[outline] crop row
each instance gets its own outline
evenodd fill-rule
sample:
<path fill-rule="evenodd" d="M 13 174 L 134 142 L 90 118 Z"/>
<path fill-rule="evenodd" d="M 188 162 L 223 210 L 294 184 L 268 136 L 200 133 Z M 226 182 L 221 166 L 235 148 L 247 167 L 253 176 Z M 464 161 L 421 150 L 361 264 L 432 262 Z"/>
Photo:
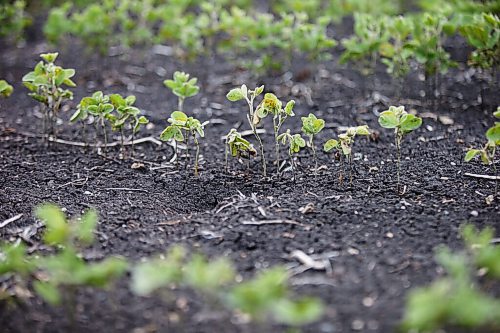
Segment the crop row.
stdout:
<path fill-rule="evenodd" d="M 268 176 L 265 146 L 258 130 L 266 119 L 272 119 L 274 137 L 276 173 L 279 178 L 286 164 L 281 161 L 281 146 L 286 147 L 294 181 L 296 168 L 293 156 L 307 146 L 311 149 L 315 176 L 318 168 L 316 144 L 314 138 L 325 128 L 325 121 L 311 113 L 306 117 L 301 117 L 302 122 L 301 133 L 295 133 L 289 129 L 283 132 L 282 127 L 288 119 L 295 116 L 294 109 L 295 101 L 291 100 L 285 104 L 272 93 L 265 93 L 261 101 L 257 104 L 257 98 L 264 93 L 264 85 L 250 90 L 246 85 L 228 91 L 226 98 L 232 102 L 244 101 L 247 106 L 246 117 L 250 130 L 258 144 L 258 150 L 233 127 L 225 137 L 225 168 L 229 169 L 228 156 L 249 160 L 258 155 L 261 162 L 263 177 Z M 120 134 L 120 143 L 123 156 L 125 156 L 125 136 L 130 137 L 132 157 L 135 136 L 149 121 L 134 104 L 136 100 L 135 96 L 124 97 L 118 94 L 106 95 L 100 90 L 90 96 L 82 98 L 70 121 L 81 125 L 83 136 L 87 145 L 86 128 L 90 124 L 95 127 L 96 141 L 100 130 L 104 139 L 103 145 L 94 144 L 103 148 L 105 155 L 108 144 L 108 128 Z M 56 139 L 57 132 L 55 126 L 62 103 L 74 97 L 69 88 L 76 86 L 72 79 L 76 70 L 63 68 L 55 64 L 58 53 L 41 54 L 42 60 L 35 66 L 34 70 L 23 77 L 23 83 L 30 91 L 29 95 L 42 104 L 44 138 Z M 183 72 L 175 72 L 173 78 L 163 82 L 178 98 L 178 109 L 173 112 L 168 120 L 169 124 L 160 135 L 160 140 L 172 142 L 177 156 L 178 142 L 186 145 L 188 157 L 192 138 L 195 151 L 194 174 L 198 176 L 200 149 L 199 140 L 205 137 L 205 127 L 209 124 L 186 114 L 183 109 L 185 99 L 198 94 L 197 79 Z M 381 112 L 378 121 L 383 128 L 394 130 L 397 161 L 397 192 L 399 193 L 401 173 L 401 146 L 404 137 L 421 126 L 422 119 L 405 111 L 404 106 L 391 106 L 388 110 Z M 350 183 L 352 184 L 353 145 L 357 136 L 369 136 L 371 132 L 367 125 L 347 128 L 345 132 L 325 142 L 323 148 L 325 152 L 333 151 L 341 163 L 339 178 L 341 185 L 344 178 L 344 160 L 348 162 Z M 497 147 L 500 143 L 500 123 L 496 122 L 486 133 L 487 143 L 483 148 L 469 150 L 465 158 L 467 162 L 479 155 L 484 164 L 493 165 L 496 174 L 494 159 Z M 12 92 L 12 87 L 4 81 L 0 81 L 1 93 L 6 96 Z M 500 119 L 500 111 L 495 111 L 494 116 Z"/>

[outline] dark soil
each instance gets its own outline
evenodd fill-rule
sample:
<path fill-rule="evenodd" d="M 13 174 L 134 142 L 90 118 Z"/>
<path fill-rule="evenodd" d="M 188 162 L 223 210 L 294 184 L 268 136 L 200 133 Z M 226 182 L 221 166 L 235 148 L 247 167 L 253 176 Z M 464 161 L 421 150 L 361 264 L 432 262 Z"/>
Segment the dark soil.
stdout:
<path fill-rule="evenodd" d="M 0 230 L 0 239 L 13 241 L 21 237 L 35 251 L 40 245 L 39 238 L 42 228 L 32 216 L 33 206 L 49 201 L 62 205 L 73 216 L 92 206 L 99 210 L 98 243 L 85 253 L 86 258 L 99 259 L 109 255 L 121 255 L 133 261 L 164 252 L 173 244 L 183 244 L 192 251 L 199 251 L 210 256 L 227 256 L 233 260 L 241 274 L 248 277 L 268 266 L 299 264 L 290 255 L 293 250 L 329 257 L 332 272 L 309 270 L 291 277 L 292 289 L 299 294 L 320 297 L 328 307 L 321 321 L 306 328 L 306 332 L 395 332 L 402 317 L 405 298 L 410 289 L 427 284 L 444 273 L 433 260 L 435 246 L 443 244 L 459 250 L 462 246 L 458 228 L 465 223 L 499 228 L 499 200 L 488 206 L 484 198 L 494 192 L 494 182 L 465 177 L 463 173 L 493 174 L 492 170 L 477 163 L 463 164 L 463 156 L 469 146 L 482 144 L 486 128 L 493 123 L 492 112 L 500 102 L 496 87 L 486 92 L 482 106 L 477 100 L 482 80 L 480 74 L 462 64 L 442 80 L 443 97 L 435 111 L 431 100 L 419 94 L 427 88 L 415 70 L 405 83 L 402 104 L 425 117 L 423 126 L 404 141 L 403 148 L 403 179 L 407 191 L 402 197 L 395 193 L 395 155 L 392 132 L 379 128 L 376 113 L 387 109 L 393 99 L 395 88 L 381 66 L 373 77 L 364 78 L 353 68 L 341 68 L 334 61 L 317 65 L 296 64 L 292 72 L 257 79 L 220 59 L 183 64 L 173 58 L 150 51 L 127 51 L 108 58 L 87 55 L 76 42 L 60 49 L 62 66 L 77 69 L 75 96 L 70 109 L 62 113 L 63 122 L 58 127 L 59 137 L 81 142 L 79 129 L 66 123 L 79 100 L 96 90 L 136 95 L 138 104 L 154 125 L 140 135 L 158 137 L 178 101 L 161 83 L 176 70 L 183 70 L 201 79 L 201 94 L 187 101 L 185 110 L 203 120 L 211 120 L 202 143 L 202 164 L 200 178 L 193 177 L 192 171 L 176 170 L 174 166 L 158 169 L 174 156 L 169 145 L 140 144 L 135 147 L 136 160 L 119 160 L 119 149 L 109 149 L 108 159 L 74 146 L 53 144 L 48 147 L 32 134 L 41 133 L 38 109 L 19 82 L 38 60 L 38 53 L 52 50 L 37 38 L 20 48 L 5 45 L 0 56 L 0 77 L 13 82 L 16 90 L 11 98 L 0 101 L 0 222 L 21 213 L 23 217 Z M 327 121 L 327 128 L 316 139 L 318 149 L 343 126 L 367 124 L 378 133 L 372 140 L 360 139 L 355 145 L 355 172 L 352 186 L 338 184 L 338 163 L 329 155 L 319 152 L 321 170 L 316 178 L 311 171 L 313 162 L 308 149 L 300 153 L 299 179 L 294 183 L 289 172 L 280 179 L 274 176 L 262 179 L 258 160 L 252 161 L 251 170 L 232 160 L 230 174 L 224 173 L 224 145 L 220 138 L 232 128 L 247 129 L 244 103 L 232 104 L 224 99 L 228 89 L 243 83 L 253 86 L 261 83 L 283 100 L 296 99 L 296 117 L 286 124 L 296 132 L 300 131 L 300 117 L 312 112 Z M 128 292 L 126 277 L 113 292 L 83 290 L 78 298 L 77 330 L 69 327 L 63 308 L 51 308 L 35 297 L 14 308 L 0 308 L 0 332 L 257 332 L 286 331 L 283 327 L 257 326 L 238 323 L 229 313 L 204 307 L 200 298 L 187 291 L 171 291 L 169 297 L 139 298 Z M 263 136 L 269 161 L 273 160 L 272 129 L 266 126 L 267 133 Z M 449 43 L 455 58 L 466 60 L 464 45 L 454 40 Z M 291 220 L 298 224 L 248 225 L 244 221 Z M 433 116 L 448 116 L 454 123 L 445 125 Z M 142 162 L 145 168 L 131 169 L 133 162 Z M 269 162 L 269 172 L 274 175 L 275 167 Z M 306 213 L 299 209 L 308 206 Z"/>

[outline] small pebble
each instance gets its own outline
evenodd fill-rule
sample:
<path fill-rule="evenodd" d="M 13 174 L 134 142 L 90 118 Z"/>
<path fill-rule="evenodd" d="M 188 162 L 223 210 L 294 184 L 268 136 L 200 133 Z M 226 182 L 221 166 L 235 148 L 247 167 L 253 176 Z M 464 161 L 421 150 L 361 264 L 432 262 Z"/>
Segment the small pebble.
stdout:
<path fill-rule="evenodd" d="M 93 194 L 89 191 L 85 191 L 84 194 L 85 195 L 91 195 Z"/>
<path fill-rule="evenodd" d="M 357 319 L 353 321 L 351 326 L 353 330 L 358 331 L 364 330 L 363 329 L 365 324 L 364 323 L 362 320 Z"/>
<path fill-rule="evenodd" d="M 474 210 L 470 212 L 470 215 L 474 217 L 476 217 L 480 214 L 475 210 Z"/>

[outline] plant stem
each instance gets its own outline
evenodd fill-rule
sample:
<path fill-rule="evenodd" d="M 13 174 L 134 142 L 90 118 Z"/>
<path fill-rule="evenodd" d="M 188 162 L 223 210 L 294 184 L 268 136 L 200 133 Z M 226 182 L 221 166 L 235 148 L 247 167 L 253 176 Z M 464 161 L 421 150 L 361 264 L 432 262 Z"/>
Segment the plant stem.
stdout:
<path fill-rule="evenodd" d="M 184 97 L 180 97 L 179 95 L 178 102 L 178 110 L 182 112 L 183 111 Z"/>
<path fill-rule="evenodd" d="M 317 175 L 318 163 L 317 159 L 315 146 L 313 140 L 314 135 L 310 135 L 309 138 L 310 138 L 309 143 L 313 153 L 313 158 L 315 165 L 314 170 L 314 174 L 316 178 Z"/>
<path fill-rule="evenodd" d="M 199 149 L 200 149 L 198 140 L 197 139 L 195 133 L 193 136 L 194 142 L 196 146 L 195 164 L 194 169 L 194 173 L 197 178 L 198 176 L 198 171 L 199 153 Z"/>
<path fill-rule="evenodd" d="M 292 171 L 292 176 L 295 183 L 296 180 L 296 174 L 294 162 L 293 155 L 291 151 L 292 150 L 289 150 L 289 154 L 290 160 Z"/>
<path fill-rule="evenodd" d="M 397 185 L 396 190 L 399 195 L 400 192 L 400 183 L 401 163 L 401 146 L 400 148 L 401 142 L 401 138 L 399 133 L 396 129 L 396 139 L 395 144 L 396 142 L 397 158 Z"/>
<path fill-rule="evenodd" d="M 263 176 L 266 177 L 267 175 L 267 170 L 266 161 L 264 153 L 264 149 L 262 141 L 260 137 L 257 132 L 256 125 L 255 126 L 253 122 L 254 112 L 253 106 L 254 98 L 252 95 L 251 100 L 247 98 L 247 102 L 249 107 L 249 115 L 246 115 L 253 133 L 257 140 L 259 145 L 259 149 L 261 157 L 262 166 L 263 172 Z"/>
<path fill-rule="evenodd" d="M 103 148 L 104 152 L 104 156 L 108 155 L 107 154 L 107 132 L 105 126 L 104 119 L 105 118 L 101 117 L 101 125 L 104 136 L 104 138 L 105 144 Z"/>
<path fill-rule="evenodd" d="M 343 186 L 344 170 L 344 161 L 343 154 L 341 151 L 340 156 L 340 164 L 339 179 L 340 185 Z"/>
<path fill-rule="evenodd" d="M 353 165 L 352 154 L 350 154 L 348 155 L 349 171 L 350 181 L 350 185 L 352 188 L 353 176 Z"/>
<path fill-rule="evenodd" d="M 280 175 L 280 149 L 278 137 L 279 131 L 279 126 L 280 125 L 276 124 L 276 117 L 273 117 L 273 124 L 274 132 L 275 146 L 276 160 L 277 168 L 277 172 L 278 178 Z"/>
<path fill-rule="evenodd" d="M 225 152 L 225 165 L 226 173 L 229 173 L 228 156 L 229 153 L 228 148 L 228 144 L 227 139 L 226 137 Z"/>
<path fill-rule="evenodd" d="M 186 153 L 185 166 L 185 170 L 187 170 L 190 158 L 189 141 L 190 135 L 189 137 L 188 130 L 185 130 L 186 146 Z"/>

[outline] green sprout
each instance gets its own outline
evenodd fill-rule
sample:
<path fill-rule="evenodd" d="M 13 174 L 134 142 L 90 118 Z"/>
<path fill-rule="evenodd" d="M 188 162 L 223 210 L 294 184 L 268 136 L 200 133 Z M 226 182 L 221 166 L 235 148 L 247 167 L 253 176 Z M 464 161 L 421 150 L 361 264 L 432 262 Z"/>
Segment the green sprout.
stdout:
<path fill-rule="evenodd" d="M 41 273 L 33 285 L 36 292 L 48 303 L 52 305 L 58 305 L 65 301 L 72 324 L 76 311 L 76 298 L 78 288 L 84 286 L 99 288 L 108 288 L 112 282 L 124 274 L 128 266 L 125 260 L 117 257 L 108 258 L 98 263 L 87 263 L 81 256 L 79 249 L 91 245 L 94 241 L 94 233 L 98 220 L 97 212 L 93 210 L 87 211 L 80 219 L 69 222 L 60 208 L 52 204 L 45 204 L 38 207 L 35 212 L 36 216 L 46 224 L 46 230 L 43 236 L 44 243 L 48 246 L 54 247 L 55 253 L 41 257 L 33 262 Z"/>
<path fill-rule="evenodd" d="M 401 16 L 393 18 L 389 17 L 385 18 L 386 24 L 385 28 L 390 36 L 390 40 L 385 42 L 380 45 L 379 51 L 382 57 L 381 61 L 387 66 L 387 72 L 396 79 L 397 82 L 396 97 L 398 101 L 401 96 L 401 92 L 403 84 L 403 78 L 410 72 L 410 61 L 413 55 L 412 51 L 408 46 L 408 40 L 413 29 L 413 22 L 411 19 Z"/>
<path fill-rule="evenodd" d="M 308 297 L 299 298 L 292 295 L 288 287 L 288 276 L 286 270 L 280 267 L 264 270 L 255 277 L 242 282 L 236 282 L 234 264 L 225 258 L 217 258 L 210 260 L 199 254 L 188 256 L 185 249 L 178 247 L 173 247 L 161 258 L 152 259 L 136 265 L 132 271 L 131 289 L 136 295 L 147 296 L 167 288 L 172 285 L 190 288 L 204 296 L 208 296 L 212 307 L 218 304 L 223 304 L 226 308 L 247 314 L 252 319 L 262 323 L 270 318 L 279 323 L 295 326 L 304 325 L 315 321 L 323 314 L 323 305 L 319 300 Z"/>
<path fill-rule="evenodd" d="M 11 95 L 13 91 L 13 87 L 6 81 L 4 80 L 0 80 L 0 96 L 5 97 L 5 98 L 10 96 Z"/>
<path fill-rule="evenodd" d="M 314 170 L 315 176 L 317 175 L 318 163 L 315 144 L 314 143 L 314 136 L 321 132 L 325 125 L 325 121 L 322 119 L 318 119 L 314 114 L 310 113 L 307 117 L 302 117 L 302 132 L 310 138 L 308 143 L 310 148 L 312 149 L 315 166 Z"/>
<path fill-rule="evenodd" d="M 300 134 L 296 134 L 292 135 L 289 129 L 286 132 L 279 135 L 277 139 L 284 145 L 288 144 L 288 153 L 292 170 L 293 178 L 296 181 L 296 166 L 294 160 L 293 154 L 296 154 L 300 152 L 300 150 L 306 146 L 306 142 L 305 141 Z"/>
<path fill-rule="evenodd" d="M 225 164 L 226 171 L 227 173 L 229 170 L 228 157 L 230 152 L 233 157 L 241 158 L 239 157 L 245 158 L 249 161 L 252 156 L 256 155 L 257 152 L 249 141 L 243 138 L 241 134 L 237 130 L 233 128 L 226 136 L 225 141 Z"/>
<path fill-rule="evenodd" d="M 481 160 L 484 165 L 492 165 L 496 178 L 497 176 L 497 169 L 494 160 L 496 153 L 496 147 L 500 146 L 500 122 L 495 122 L 495 125 L 491 127 L 487 130 L 485 134 L 487 142 L 483 148 L 479 149 L 469 149 L 465 156 L 465 161 L 469 162 L 475 158 L 476 156 L 480 156 Z M 500 119 L 500 107 L 498 107 L 496 112 L 494 112 L 494 116 L 498 119 Z M 494 197 L 496 197 L 498 193 L 498 182 L 495 182 L 495 192 Z"/>
<path fill-rule="evenodd" d="M 482 290 L 475 277 L 478 271 L 484 271 L 487 279 L 492 283 L 497 283 L 500 276 L 500 247 L 493 244 L 493 232 L 490 228 L 479 232 L 472 226 L 468 225 L 461 232 L 468 249 L 462 253 L 453 253 L 447 248 L 441 248 L 437 254 L 437 262 L 447 271 L 447 276 L 439 279 L 428 286 L 412 290 L 407 299 L 402 326 L 403 332 L 437 332 L 441 328 L 453 327 L 466 329 L 468 331 L 484 328 L 494 331 L 500 330 L 500 300 L 489 292 Z"/>
<path fill-rule="evenodd" d="M 353 173 L 352 175 L 353 168 L 352 145 L 353 147 L 355 136 L 360 135 L 367 136 L 371 134 L 367 125 L 362 125 L 364 126 L 351 127 L 347 129 L 345 133 L 343 133 L 338 136 L 338 140 L 334 139 L 328 140 L 324 145 L 324 151 L 329 153 L 332 149 L 336 149 L 340 153 L 341 169 L 340 173 L 339 178 L 341 185 L 343 181 L 343 177 L 344 161 L 343 156 L 348 160 L 349 166 L 349 170 L 350 184 L 352 187 Z"/>
<path fill-rule="evenodd" d="M 70 119 L 70 122 L 74 123 L 78 121 L 82 122 L 84 133 L 86 130 L 86 121 L 89 115 L 91 115 L 95 118 L 94 123 L 95 129 L 97 134 L 97 129 L 99 125 L 100 125 L 104 138 L 104 151 L 106 154 L 107 140 L 107 135 L 106 124 L 107 116 L 114 111 L 114 105 L 110 103 L 109 96 L 103 94 L 102 91 L 97 91 L 90 97 L 84 97 L 80 102 L 77 107 L 77 109 Z"/>
<path fill-rule="evenodd" d="M 183 111 L 184 102 L 186 98 L 194 96 L 198 94 L 199 90 L 197 84 L 198 78 L 190 78 L 189 74 L 182 72 L 176 71 L 173 76 L 173 80 L 165 80 L 164 85 L 172 90 L 172 91 L 178 98 L 178 110 Z"/>
<path fill-rule="evenodd" d="M 33 71 L 25 75 L 22 79 L 24 84 L 31 93 L 28 95 L 39 102 L 44 106 L 42 110 L 43 114 L 43 128 L 44 134 L 56 136 L 55 126 L 58 114 L 62 104 L 66 100 L 73 98 L 73 93 L 70 91 L 61 87 L 65 86 L 70 87 L 75 87 L 76 85 L 71 79 L 75 74 L 75 69 L 65 69 L 54 64 L 58 56 L 58 53 L 49 53 L 39 55 L 43 60 L 36 65 Z"/>
<path fill-rule="evenodd" d="M 456 67 L 457 63 L 452 60 L 450 55 L 443 46 L 444 42 L 445 34 L 450 34 L 454 33 L 455 27 L 445 16 L 438 14 L 434 15 L 427 13 L 414 18 L 412 34 L 411 40 L 406 44 L 406 48 L 413 53 L 415 59 L 423 68 L 429 91 L 433 98 L 434 108 L 438 102 L 439 92 L 439 78 L 441 74 L 446 74 L 450 68 Z M 434 80 L 430 79 L 434 76 Z"/>
<path fill-rule="evenodd" d="M 339 61 L 342 65 L 348 62 L 360 62 L 361 74 L 368 75 L 375 71 L 379 52 L 380 46 L 387 41 L 388 37 L 386 29 L 384 27 L 384 21 L 372 15 L 363 13 L 354 13 L 354 35 L 347 39 L 342 40 L 342 44 L 346 50 L 342 54 Z M 363 85 L 363 89 L 366 89 L 366 85 Z"/>
<path fill-rule="evenodd" d="M 492 78 L 489 83 L 491 88 L 496 87 L 496 70 L 500 64 L 500 19 L 497 15 L 491 14 L 483 13 L 474 16 L 472 22 L 463 25 L 459 27 L 459 31 L 467 40 L 470 45 L 475 48 L 469 58 L 469 64 L 484 70 L 489 70 Z M 482 104 L 484 100 L 483 93 L 483 89 L 480 89 Z"/>
<path fill-rule="evenodd" d="M 189 147 L 189 137 L 192 137 L 196 148 L 194 171 L 195 176 L 198 176 L 199 160 L 199 153 L 200 149 L 199 144 L 198 137 L 204 137 L 204 128 L 207 123 L 208 122 L 202 123 L 197 119 L 193 117 L 189 117 L 184 113 L 180 111 L 174 111 L 168 121 L 171 124 L 161 133 L 160 138 L 163 141 L 168 141 L 173 139 L 176 142 L 184 142 L 186 139 L 186 147 Z M 187 132 L 185 138 L 183 131 Z"/>
<path fill-rule="evenodd" d="M 264 86 L 257 87 L 253 90 L 249 90 L 246 85 L 242 85 L 240 88 L 236 88 L 229 91 L 226 97 L 229 101 L 234 102 L 239 101 L 244 99 L 247 103 L 249 108 L 247 115 L 247 119 L 252 131 L 257 140 L 259 144 L 260 154 L 262 164 L 262 168 L 264 177 L 268 176 L 267 175 L 267 169 L 264 148 L 262 141 L 257 131 L 257 126 L 260 122 L 260 118 L 257 111 L 254 107 L 254 102 L 255 98 L 261 94 L 264 90 Z"/>
<path fill-rule="evenodd" d="M 282 103 L 274 94 L 270 93 L 266 93 L 262 102 L 258 106 L 256 111 L 257 115 L 260 119 L 265 118 L 269 114 L 273 114 L 273 124 L 275 143 L 276 162 L 277 168 L 277 173 L 279 177 L 280 161 L 280 156 L 279 133 L 282 126 L 286 119 L 295 115 L 293 109 L 295 104 L 294 100 L 289 101 L 283 109 L 282 107 Z"/>
<path fill-rule="evenodd" d="M 419 128 L 422 124 L 422 119 L 412 114 L 407 113 L 403 106 L 396 107 L 391 105 L 390 108 L 380 114 L 378 121 L 383 128 L 394 129 L 395 135 L 395 140 L 397 155 L 397 185 L 396 190 L 399 194 L 400 185 L 401 163 L 401 144 L 404 137 L 408 134 Z"/>
<path fill-rule="evenodd" d="M 116 111 L 116 114 L 108 113 L 105 118 L 111 123 L 112 131 L 119 131 L 121 139 L 121 148 L 124 152 L 124 130 L 128 128 L 131 130 L 131 154 L 134 155 L 134 142 L 135 136 L 140 130 L 141 126 L 148 124 L 149 120 L 144 116 L 140 116 L 141 110 L 134 106 L 136 100 L 136 96 L 130 95 L 125 98 L 117 93 L 109 96 L 110 101 Z"/>

